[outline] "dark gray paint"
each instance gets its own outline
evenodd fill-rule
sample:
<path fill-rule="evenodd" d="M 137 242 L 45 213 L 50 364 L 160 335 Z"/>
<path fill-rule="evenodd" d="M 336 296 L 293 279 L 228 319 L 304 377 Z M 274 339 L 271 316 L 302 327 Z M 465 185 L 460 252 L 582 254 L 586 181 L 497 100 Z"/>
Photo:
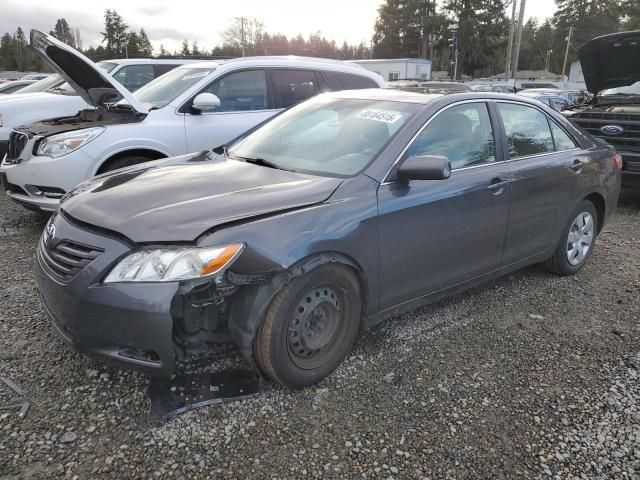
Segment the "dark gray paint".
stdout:
<path fill-rule="evenodd" d="M 233 335 L 244 355 L 250 355 L 252 337 L 273 294 L 289 279 L 325 262 L 340 262 L 355 269 L 363 285 L 365 327 L 386 317 L 549 257 L 559 239 L 560 231 L 575 206 L 589 194 L 604 205 L 605 222 L 614 209 L 620 189 L 620 175 L 613 167 L 611 147 L 594 142 L 556 113 L 528 100 L 500 94 L 420 95 L 382 90 L 332 93 L 339 98 L 373 98 L 420 103 L 420 113 L 406 125 L 362 174 L 344 179 L 310 176 L 237 162 L 206 153 L 183 156 L 104 175 L 73 192 L 54 221 L 59 232 L 68 232 L 69 238 L 106 249 L 105 253 L 67 286 L 58 285 L 40 271 L 36 281 L 53 316 L 60 322 L 78 323 L 80 314 L 85 328 L 95 327 L 103 336 L 95 349 L 89 340 L 76 340 L 78 348 L 95 356 L 113 358 L 114 345 L 132 341 L 132 335 L 147 347 L 160 353 L 162 362 L 148 370 L 170 374 L 175 356 L 166 345 L 173 321 L 166 307 L 178 284 L 104 286 L 100 282 L 123 253 L 140 245 L 185 242 L 203 246 L 245 241 L 246 249 L 231 268 L 232 272 L 212 285 L 231 307 L 228 321 Z M 557 120 L 582 146 L 577 150 L 510 160 L 501 138 L 502 127 L 497 128 L 497 163 L 454 171 L 449 179 L 434 181 L 404 181 L 395 175 L 404 148 L 436 111 L 460 101 L 510 101 L 535 106 Z M 131 316 L 135 316 L 134 330 L 125 328 Z M 577 158 L 585 163 L 578 168 L 572 166 Z M 149 333 L 142 341 L 139 332 Z M 111 347 L 101 345 L 106 338 Z M 493 122 L 498 121 L 491 107 Z"/>

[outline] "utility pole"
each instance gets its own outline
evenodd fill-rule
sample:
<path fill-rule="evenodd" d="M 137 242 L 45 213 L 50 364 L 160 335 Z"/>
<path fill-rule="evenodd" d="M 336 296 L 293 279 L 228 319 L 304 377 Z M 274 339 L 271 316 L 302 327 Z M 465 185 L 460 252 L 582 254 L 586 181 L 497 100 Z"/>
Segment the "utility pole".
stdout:
<path fill-rule="evenodd" d="M 511 74 L 512 55 L 513 47 L 514 36 L 515 18 L 516 14 L 517 0 L 512 0 L 513 4 L 509 32 L 508 47 L 507 52 L 505 74 L 505 80 L 509 81 Z"/>
<path fill-rule="evenodd" d="M 548 49 L 546 53 L 545 64 L 545 71 L 549 71 L 550 69 L 550 57 L 553 51 L 552 49 Z"/>
<path fill-rule="evenodd" d="M 241 43 L 242 53 L 242 57 L 245 57 L 245 39 L 244 20 L 245 20 L 243 16 L 241 18 L 240 16 L 241 24 Z"/>
<path fill-rule="evenodd" d="M 458 66 L 458 58 L 459 54 L 458 43 L 458 31 L 459 25 L 456 23 L 450 25 L 449 29 L 453 36 L 449 39 L 449 45 L 452 50 L 452 56 L 451 65 L 452 71 L 451 76 L 452 80 L 457 80 Z"/>
<path fill-rule="evenodd" d="M 564 79 L 568 57 L 571 40 L 573 27 L 571 26 L 570 26 L 568 35 L 567 39 L 567 43 L 564 60 L 563 64 L 562 75 L 563 81 L 565 80 Z M 566 81 L 565 84 L 566 86 Z"/>
<path fill-rule="evenodd" d="M 524 20 L 524 14 L 525 10 L 526 0 L 520 0 L 520 5 L 518 25 L 515 48 L 513 63 L 512 74 L 514 78 L 517 73 L 518 69 L 519 56 L 521 43 L 523 26 Z"/>

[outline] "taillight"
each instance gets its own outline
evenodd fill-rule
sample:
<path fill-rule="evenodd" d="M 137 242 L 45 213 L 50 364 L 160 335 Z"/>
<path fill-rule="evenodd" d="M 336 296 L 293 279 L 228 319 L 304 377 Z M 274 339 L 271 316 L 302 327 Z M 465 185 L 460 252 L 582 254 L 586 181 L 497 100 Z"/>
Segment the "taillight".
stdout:
<path fill-rule="evenodd" d="M 621 170 L 623 165 L 623 162 L 621 154 L 617 152 L 615 152 L 612 158 L 614 165 L 617 170 Z"/>

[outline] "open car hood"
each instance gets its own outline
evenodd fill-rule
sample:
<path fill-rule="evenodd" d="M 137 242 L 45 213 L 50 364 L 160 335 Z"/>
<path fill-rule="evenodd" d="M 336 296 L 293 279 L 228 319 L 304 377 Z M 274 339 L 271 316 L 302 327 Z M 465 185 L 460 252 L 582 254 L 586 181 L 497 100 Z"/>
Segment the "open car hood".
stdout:
<path fill-rule="evenodd" d="M 121 234 L 135 242 L 193 241 L 206 231 L 229 223 L 305 207 L 322 202 L 329 198 L 343 180 L 337 178 L 321 177 L 263 167 L 221 157 L 208 151 L 142 164 L 96 177 L 78 186 L 63 199 L 61 210 L 76 220 Z"/>
<path fill-rule="evenodd" d="M 578 52 L 587 88 L 589 92 L 596 94 L 606 89 L 630 85 L 640 80 L 640 30 L 606 35 L 594 38 L 581 47 Z"/>
<path fill-rule="evenodd" d="M 97 107 L 104 106 L 105 102 L 112 100 L 114 95 L 121 95 L 133 109 L 142 114 L 148 114 L 147 108 L 140 102 L 123 86 L 100 68 L 96 64 L 76 50 L 51 36 L 36 30 L 31 30 L 30 37 L 30 45 L 34 51 L 38 53 L 48 65 L 61 75 L 89 105 L 93 105 Z"/>

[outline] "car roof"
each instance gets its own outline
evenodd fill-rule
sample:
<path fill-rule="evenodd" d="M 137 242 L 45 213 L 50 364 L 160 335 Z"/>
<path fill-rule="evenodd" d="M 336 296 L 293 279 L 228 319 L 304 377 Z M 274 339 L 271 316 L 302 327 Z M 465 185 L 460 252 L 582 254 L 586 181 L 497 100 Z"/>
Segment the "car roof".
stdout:
<path fill-rule="evenodd" d="M 331 59 L 310 57 L 294 56 L 255 56 L 253 57 L 243 57 L 223 60 L 205 61 L 184 65 L 178 68 L 210 68 L 222 65 L 264 66 L 281 66 L 296 67 L 317 68 L 321 66 L 325 68 L 339 70 L 347 72 L 352 72 L 356 74 L 369 76 L 377 78 L 379 75 L 366 69 L 360 65 L 344 61 Z"/>
<path fill-rule="evenodd" d="M 165 59 L 145 58 L 128 58 L 126 59 L 112 59 L 104 60 L 95 63 L 114 63 L 119 65 L 128 64 L 189 64 L 198 63 L 202 61 L 201 59 L 183 59 L 179 58 L 171 59 L 163 58 Z"/>
<path fill-rule="evenodd" d="M 322 94 L 331 98 L 359 99 L 387 101 L 391 101 L 426 105 L 438 99 L 448 99 L 450 103 L 469 100 L 500 100 L 515 101 L 523 103 L 536 104 L 529 96 L 520 96 L 509 93 L 489 92 L 459 92 L 426 94 L 406 91 L 392 88 L 379 88 L 377 89 L 345 90 Z"/>

